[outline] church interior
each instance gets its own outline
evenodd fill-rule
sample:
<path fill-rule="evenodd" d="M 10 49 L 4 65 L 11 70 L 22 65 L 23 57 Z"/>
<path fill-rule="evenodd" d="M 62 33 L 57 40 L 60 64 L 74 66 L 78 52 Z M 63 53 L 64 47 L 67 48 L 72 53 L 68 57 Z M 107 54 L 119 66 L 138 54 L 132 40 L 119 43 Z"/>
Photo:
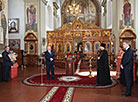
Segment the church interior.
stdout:
<path fill-rule="evenodd" d="M 137 8 L 138 0 L 0 0 L 0 70 L 0 102 L 79 102 L 138 102 L 138 70 L 137 72 L 138 64 L 138 15 Z M 120 65 L 118 68 L 117 60 L 120 46 L 123 46 L 123 42 L 127 42 L 133 51 L 133 79 L 134 83 L 130 97 L 121 97 L 122 90 L 126 90 L 124 86 L 120 84 L 120 78 L 119 80 L 120 73 L 117 69 L 120 71 Z M 97 71 L 97 60 L 100 55 L 99 49 L 102 43 L 106 44 L 105 45 L 105 49 L 108 53 L 108 61 L 111 79 L 112 84 L 108 85 L 98 85 L 98 87 L 96 83 Z M 5 46 L 9 46 L 12 54 L 11 58 L 14 57 L 14 61 L 12 65 L 9 73 L 11 79 L 6 82 L 2 79 L 4 79 L 3 53 Z M 50 45 L 52 51 L 55 56 L 54 61 L 54 65 L 55 79 L 48 80 L 47 77 L 46 59 L 45 52 Z"/>

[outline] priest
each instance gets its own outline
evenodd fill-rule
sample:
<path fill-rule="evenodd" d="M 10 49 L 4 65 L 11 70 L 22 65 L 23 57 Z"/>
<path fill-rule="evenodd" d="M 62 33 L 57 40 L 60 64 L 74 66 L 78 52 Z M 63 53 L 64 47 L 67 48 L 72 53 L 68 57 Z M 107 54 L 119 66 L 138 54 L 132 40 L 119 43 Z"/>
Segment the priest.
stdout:
<path fill-rule="evenodd" d="M 107 46 L 103 43 L 101 43 L 100 48 L 100 53 L 97 60 L 97 74 L 96 85 L 107 85 L 111 84 L 110 73 L 108 59 L 108 53 L 105 49 L 105 46 Z"/>

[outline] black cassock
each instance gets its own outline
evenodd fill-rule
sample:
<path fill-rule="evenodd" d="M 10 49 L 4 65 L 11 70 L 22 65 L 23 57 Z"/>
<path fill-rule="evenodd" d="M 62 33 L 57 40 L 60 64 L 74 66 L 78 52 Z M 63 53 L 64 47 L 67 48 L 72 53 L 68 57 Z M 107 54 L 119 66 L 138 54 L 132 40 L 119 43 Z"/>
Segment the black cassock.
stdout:
<path fill-rule="evenodd" d="M 111 84 L 110 72 L 109 67 L 108 58 L 108 54 L 106 50 L 102 50 L 100 53 L 99 57 L 101 58 L 97 60 L 97 76 L 96 83 L 102 85 L 107 85 Z"/>

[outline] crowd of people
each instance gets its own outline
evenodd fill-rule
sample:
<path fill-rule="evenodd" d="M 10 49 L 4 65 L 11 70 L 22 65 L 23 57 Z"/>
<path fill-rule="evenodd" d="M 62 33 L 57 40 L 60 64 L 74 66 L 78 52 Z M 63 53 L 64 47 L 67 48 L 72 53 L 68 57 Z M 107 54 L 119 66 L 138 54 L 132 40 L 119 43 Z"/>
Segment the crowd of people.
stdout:
<path fill-rule="evenodd" d="M 121 46 L 120 45 L 119 50 L 115 61 L 117 66 L 116 69 L 116 76 L 120 82 L 120 83 L 126 87 L 126 88 L 125 92 L 124 90 L 122 96 L 128 97 L 126 96 L 131 96 L 132 89 L 133 85 L 133 51 L 127 41 L 123 42 L 123 47 Z M 96 85 L 110 85 L 112 83 L 110 73 L 109 63 L 108 58 L 108 53 L 105 49 L 107 44 L 101 43 L 100 48 L 98 52 L 97 63 L 97 74 Z M 55 79 L 54 68 L 54 64 L 55 56 L 53 51 L 52 51 L 50 46 L 48 46 L 46 52 L 44 52 L 46 61 L 46 67 L 47 79 L 50 80 L 57 80 Z M 12 64 L 12 59 L 9 58 L 8 54 L 10 54 L 10 49 L 7 45 L 5 48 L 5 50 L 2 54 L 3 61 L 4 73 L 4 81 L 9 82 L 7 81 L 11 80 L 10 75 L 10 71 Z M 50 70 L 52 74 L 52 76 L 50 76 Z"/>

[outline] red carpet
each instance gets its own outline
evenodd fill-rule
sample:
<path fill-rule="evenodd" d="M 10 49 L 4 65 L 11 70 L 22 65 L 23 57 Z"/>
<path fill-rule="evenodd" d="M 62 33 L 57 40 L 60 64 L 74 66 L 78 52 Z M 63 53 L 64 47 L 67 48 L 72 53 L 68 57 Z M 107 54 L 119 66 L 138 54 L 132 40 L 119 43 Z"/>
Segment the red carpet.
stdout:
<path fill-rule="evenodd" d="M 101 86 L 96 86 L 96 77 L 90 78 L 86 76 L 81 76 L 77 75 L 73 76 L 67 76 L 64 74 L 57 74 L 55 75 L 56 79 L 57 80 L 48 80 L 46 75 L 42 75 L 42 76 L 39 74 L 35 74 L 37 75 L 33 75 L 23 80 L 23 84 L 24 83 L 28 85 L 35 86 L 41 86 L 41 83 L 43 83 L 43 86 L 60 86 L 64 87 L 62 86 L 67 87 L 76 87 L 91 88 L 108 88 L 116 85 L 117 84 L 116 80 L 112 79 L 112 83 L 111 85 Z M 43 79 L 43 80 L 41 79 L 42 77 Z"/>
<path fill-rule="evenodd" d="M 44 95 L 40 101 L 41 102 L 72 102 L 74 94 L 74 88 L 62 87 L 52 87 L 48 92 L 46 95 Z"/>

